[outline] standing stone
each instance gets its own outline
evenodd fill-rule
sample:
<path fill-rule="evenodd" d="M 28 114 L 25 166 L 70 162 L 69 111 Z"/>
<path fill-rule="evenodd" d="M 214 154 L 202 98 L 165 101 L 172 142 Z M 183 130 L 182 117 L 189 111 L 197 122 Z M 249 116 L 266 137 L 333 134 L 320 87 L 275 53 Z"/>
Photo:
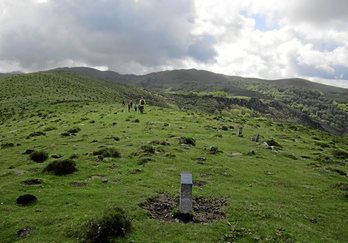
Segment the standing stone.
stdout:
<path fill-rule="evenodd" d="M 258 134 L 256 134 L 252 139 L 252 141 L 258 143 L 260 139 L 260 135 Z"/>
<path fill-rule="evenodd" d="M 181 175 L 181 185 L 180 204 L 180 213 L 185 214 L 191 214 L 192 212 L 192 174 L 188 172 L 182 172 Z"/>
<path fill-rule="evenodd" d="M 243 127 L 239 127 L 239 128 L 237 132 L 237 136 L 239 137 L 243 137 Z"/>

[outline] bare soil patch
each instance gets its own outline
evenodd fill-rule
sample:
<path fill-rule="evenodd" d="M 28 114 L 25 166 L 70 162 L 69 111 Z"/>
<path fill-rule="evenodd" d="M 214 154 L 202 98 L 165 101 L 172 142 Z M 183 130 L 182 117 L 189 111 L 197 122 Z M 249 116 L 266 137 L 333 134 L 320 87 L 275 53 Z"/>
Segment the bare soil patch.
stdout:
<path fill-rule="evenodd" d="M 177 222 L 182 221 L 177 217 L 179 208 L 179 198 L 168 194 L 158 194 L 153 197 L 148 199 L 144 202 L 139 206 L 149 211 L 152 218 L 161 220 L 166 221 L 172 221 Z M 223 209 L 226 204 L 225 199 L 221 198 L 216 198 L 194 197 L 193 200 L 193 216 L 191 222 L 196 223 L 208 223 L 212 222 L 216 220 L 220 220 L 225 218 L 225 214 Z"/>

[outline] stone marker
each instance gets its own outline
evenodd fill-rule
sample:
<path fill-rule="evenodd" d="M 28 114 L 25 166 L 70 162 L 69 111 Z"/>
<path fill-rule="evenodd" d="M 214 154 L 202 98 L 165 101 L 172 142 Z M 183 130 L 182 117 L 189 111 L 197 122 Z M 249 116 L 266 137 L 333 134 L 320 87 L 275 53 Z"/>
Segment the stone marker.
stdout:
<path fill-rule="evenodd" d="M 237 136 L 239 137 L 243 137 L 243 127 L 239 127 L 239 128 L 237 132 Z"/>
<path fill-rule="evenodd" d="M 260 135 L 258 134 L 256 134 L 252 139 L 252 141 L 258 143 L 260 139 Z"/>
<path fill-rule="evenodd" d="M 188 172 L 182 172 L 181 175 L 181 185 L 180 204 L 180 213 L 185 214 L 191 214 L 192 212 L 192 174 Z"/>

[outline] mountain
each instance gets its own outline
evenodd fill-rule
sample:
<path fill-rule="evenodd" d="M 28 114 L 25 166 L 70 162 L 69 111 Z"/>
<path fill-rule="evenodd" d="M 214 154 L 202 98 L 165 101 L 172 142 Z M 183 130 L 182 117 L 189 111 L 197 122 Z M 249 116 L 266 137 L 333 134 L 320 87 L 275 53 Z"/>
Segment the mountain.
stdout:
<path fill-rule="evenodd" d="M 270 109 L 256 109 L 264 115 L 270 114 L 273 118 L 290 121 L 297 122 L 334 133 L 339 134 L 348 133 L 348 89 L 335 87 L 312 82 L 302 79 L 293 79 L 267 80 L 252 78 L 246 78 L 235 76 L 228 76 L 207 71 L 194 69 L 157 72 L 144 75 L 124 75 L 110 71 L 101 71 L 90 68 L 78 67 L 76 68 L 62 68 L 51 70 L 57 72 L 73 72 L 82 75 L 111 82 L 116 82 L 160 93 L 169 97 L 175 103 L 181 107 L 199 108 L 202 107 L 206 111 L 222 110 L 220 108 L 229 108 L 225 104 L 235 105 L 246 104 L 239 99 L 248 98 L 256 98 L 251 100 L 255 105 L 248 105 L 253 107 L 261 102 L 264 105 L 259 107 L 267 107 Z M 224 97 L 226 102 L 216 101 L 216 96 Z M 206 102 L 202 101 L 198 103 L 194 100 L 201 100 L 207 97 Z"/>

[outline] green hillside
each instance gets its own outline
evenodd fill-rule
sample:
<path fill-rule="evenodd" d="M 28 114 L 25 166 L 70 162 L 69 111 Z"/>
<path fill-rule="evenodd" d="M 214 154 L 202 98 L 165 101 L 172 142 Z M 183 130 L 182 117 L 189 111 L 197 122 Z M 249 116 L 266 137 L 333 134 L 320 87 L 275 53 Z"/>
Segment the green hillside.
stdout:
<path fill-rule="evenodd" d="M 197 97 L 181 98 L 177 94 L 165 97 L 105 80 L 99 80 L 65 72 L 48 72 L 13 76 L 0 79 L 0 99 L 2 120 L 0 130 L 0 242 L 99 242 L 88 238 L 94 233 L 99 237 L 112 224 L 126 226 L 121 229 L 125 237 L 112 237 L 101 242 L 317 242 L 345 242 L 348 237 L 348 164 L 348 137 L 331 135 L 323 131 L 291 123 L 275 121 L 272 117 L 242 105 L 234 104 L 212 112 L 193 111 L 194 103 L 181 107 L 188 100 L 193 102 Z M 192 173 L 194 184 L 193 188 L 194 204 L 193 222 L 184 223 L 175 217 L 180 189 L 180 174 L 184 170 Z M 147 103 L 156 105 L 146 105 L 144 114 L 126 111 L 119 102 L 124 98 L 137 99 L 144 95 Z M 32 194 L 38 199 L 29 205 L 20 205 L 19 195 Z M 121 208 L 127 216 L 119 221 L 112 217 L 115 207 Z M 56 173 L 47 171 L 62 160 L 70 166 L 62 165 Z M 260 133 L 260 142 L 252 142 L 250 138 Z M 235 136 L 239 127 L 243 127 L 243 137 Z M 177 104 L 182 108 L 168 107 L 166 103 Z M 203 98 L 202 102 L 207 101 L 212 104 L 214 95 L 208 99 Z M 130 220 L 132 230 L 128 230 L 126 217 Z M 70 174 L 59 175 L 66 169 Z M 221 104 L 218 98 L 215 104 Z"/>
<path fill-rule="evenodd" d="M 101 71 L 90 68 L 77 67 L 75 68 L 64 68 L 56 69 L 57 72 L 64 72 L 68 71 L 107 81 L 121 83 L 157 92 L 184 95 L 193 93 L 204 94 L 219 94 L 225 97 L 244 97 L 260 99 L 264 103 L 270 105 L 270 109 L 276 109 L 281 108 L 277 115 L 278 120 L 295 121 L 300 124 L 306 125 L 311 124 L 319 124 L 311 127 L 319 127 L 331 133 L 338 134 L 348 134 L 348 89 L 340 88 L 316 83 L 301 79 L 266 80 L 223 75 L 202 70 L 191 69 L 185 70 L 177 70 L 158 72 L 138 76 L 134 75 L 122 75 L 118 73 L 110 71 Z M 299 120 L 298 117 L 305 117 Z"/>
<path fill-rule="evenodd" d="M 58 73 L 52 72 L 42 72 L 36 73 L 16 75 L 8 77 L 0 78 L 0 121 L 15 116 L 20 116 L 24 115 L 26 111 L 33 109 L 44 109 L 52 105 L 65 107 L 68 103 L 71 106 L 78 106 L 92 102 L 105 102 L 110 103 L 121 102 L 121 100 L 139 99 L 142 96 L 149 99 L 153 104 L 160 105 L 166 105 L 162 98 L 140 89 L 102 80 L 99 80 L 67 72 L 62 72 Z"/>

